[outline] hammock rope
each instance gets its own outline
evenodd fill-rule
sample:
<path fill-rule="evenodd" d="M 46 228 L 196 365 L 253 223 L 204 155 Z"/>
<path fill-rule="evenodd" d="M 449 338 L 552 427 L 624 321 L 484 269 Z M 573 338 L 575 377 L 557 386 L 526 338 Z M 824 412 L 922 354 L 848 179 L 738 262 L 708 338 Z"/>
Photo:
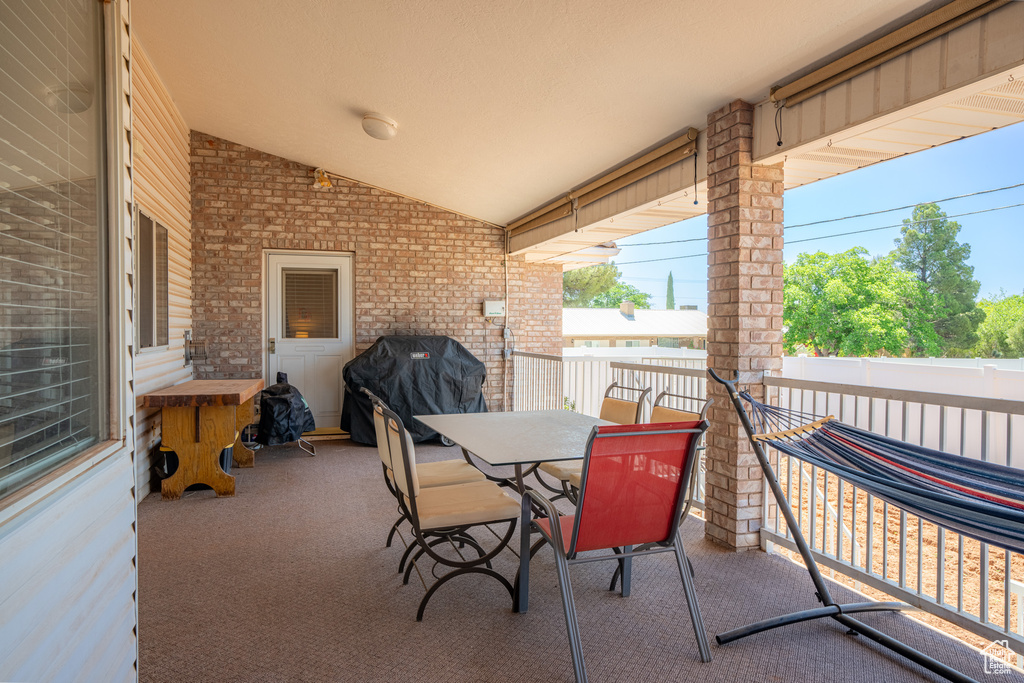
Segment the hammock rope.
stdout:
<path fill-rule="evenodd" d="M 781 452 L 819 467 L 892 504 L 957 533 L 1019 553 L 1024 553 L 1024 470 L 949 454 L 862 430 L 834 419 L 760 403 L 744 392 L 739 395 L 750 407 L 751 421 L 760 434 L 753 438 L 769 444 Z"/>

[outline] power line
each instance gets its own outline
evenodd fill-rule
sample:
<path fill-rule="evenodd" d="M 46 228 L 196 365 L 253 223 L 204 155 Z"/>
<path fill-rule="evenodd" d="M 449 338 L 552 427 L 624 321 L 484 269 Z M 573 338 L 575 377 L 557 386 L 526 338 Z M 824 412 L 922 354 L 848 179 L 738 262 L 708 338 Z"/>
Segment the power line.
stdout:
<path fill-rule="evenodd" d="M 649 246 L 671 244 L 675 244 L 706 240 L 706 237 L 702 237 L 698 238 L 695 238 L 680 240 L 662 241 L 658 242 L 638 243 L 618 245 L 623 247 L 642 246 Z"/>
<path fill-rule="evenodd" d="M 922 221 L 907 221 L 909 222 L 860 230 L 841 233 L 837 233 L 798 240 L 789 241 L 785 243 L 789 245 L 838 237 L 897 228 L 901 228 L 905 225 L 911 226 L 929 222 L 936 219 L 926 219 Z M 954 218 L 1008 209 L 1024 206 L 1024 202 L 1016 204 L 1000 207 L 996 207 L 970 212 L 946 216 L 946 218 Z"/>
<path fill-rule="evenodd" d="M 932 203 L 936 204 L 944 202 L 987 194 L 996 192 L 1024 187 L 1024 183 L 1020 183 L 1014 185 L 975 192 L 937 200 L 930 202 L 921 202 L 914 204 L 866 213 L 834 218 L 787 226 L 785 229 L 791 229 L 816 225 L 833 222 L 882 214 L 905 209 L 914 208 L 919 205 Z"/>
<path fill-rule="evenodd" d="M 615 262 L 615 265 L 627 265 L 647 263 L 674 260 L 678 260 L 698 257 L 707 256 L 706 252 L 702 254 L 697 254 L 675 257 L 671 257 L 655 259 L 633 261 L 629 262 Z"/>
<path fill-rule="evenodd" d="M 825 235 L 799 240 L 787 241 L 786 246 L 790 245 L 839 237 L 897 228 L 901 228 L 905 225 L 915 225 L 925 223 L 936 219 L 926 219 L 922 221 L 908 221 L 904 223 L 890 225 L 848 232 Z M 707 256 L 707 252 L 700 254 L 625 262 L 616 262 L 616 265 L 629 265 L 686 259 Z M 946 218 L 955 218 L 1021 207 L 1024 203 L 1019 203 L 1000 207 L 996 207 L 946 216 Z"/>
<path fill-rule="evenodd" d="M 924 202 L 882 210 L 846 216 L 826 219 L 800 224 L 785 226 L 784 230 L 799 228 L 882 214 L 913 208 L 921 204 L 936 203 L 934 204 L 977 196 L 1024 187 L 1024 182 L 1013 185 L 954 196 L 929 202 Z M 706 237 L 676 240 L 641 243 L 622 244 L 621 247 L 644 246 L 658 246 L 672 244 L 679 244 L 706 240 Z M 857 234 L 855 233 L 841 233 L 845 234 Z M 962 215 L 972 215 L 970 214 L 958 214 Z"/>

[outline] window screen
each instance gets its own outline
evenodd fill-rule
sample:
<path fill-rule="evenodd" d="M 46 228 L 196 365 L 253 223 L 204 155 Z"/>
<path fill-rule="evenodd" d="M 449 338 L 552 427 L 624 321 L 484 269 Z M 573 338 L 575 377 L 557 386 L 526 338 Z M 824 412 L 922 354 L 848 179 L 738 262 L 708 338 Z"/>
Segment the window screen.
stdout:
<path fill-rule="evenodd" d="M 139 348 L 145 348 L 168 345 L 168 233 L 166 228 L 153 220 L 144 213 L 139 212 L 137 222 L 137 242 L 138 264 L 136 274 L 136 286 L 138 291 L 137 310 L 138 314 Z"/>
<path fill-rule="evenodd" d="M 0 497 L 22 487 L 107 436 L 106 397 L 106 245 L 103 134 L 102 5 L 97 2 L 40 2 L 36 0 L 4 0 L 0 5 L 0 311 Z"/>
<path fill-rule="evenodd" d="M 283 321 L 284 337 L 291 339 L 314 338 L 335 338 L 339 337 L 338 326 L 338 274 L 336 270 L 284 269 L 282 273 L 283 281 Z"/>

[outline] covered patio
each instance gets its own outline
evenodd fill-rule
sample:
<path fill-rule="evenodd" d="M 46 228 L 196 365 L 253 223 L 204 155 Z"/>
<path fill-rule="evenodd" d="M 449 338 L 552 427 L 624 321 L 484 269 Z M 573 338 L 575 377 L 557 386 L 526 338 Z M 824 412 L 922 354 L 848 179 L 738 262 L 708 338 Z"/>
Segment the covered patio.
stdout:
<path fill-rule="evenodd" d="M 261 450 L 257 469 L 238 471 L 240 493 L 233 499 L 217 499 L 210 490 L 189 492 L 179 503 L 167 504 L 154 493 L 139 505 L 140 673 L 141 681 L 570 681 L 573 676 L 552 556 L 547 548 L 534 559 L 530 612 L 513 615 L 508 595 L 493 581 L 473 576 L 459 577 L 435 594 L 421 623 L 414 616 L 424 589 L 415 577 L 404 587 L 396 570 L 402 547 L 384 548 L 384 538 L 395 515 L 394 498 L 385 490 L 376 449 L 346 441 L 320 442 L 315 458 L 290 445 Z M 722 647 L 712 644 L 713 662 L 702 665 L 697 654 L 676 569 L 669 555 L 635 563 L 632 594 L 627 599 L 606 590 L 611 569 L 607 564 L 578 564 L 573 580 L 589 674 L 594 681 L 936 681 L 941 679 L 829 621 L 807 623 L 761 634 Z M 704 538 L 702 522 L 693 516 L 683 524 L 684 542 L 696 573 L 696 585 L 709 634 L 816 604 L 805 570 L 778 555 L 730 552 Z M 946 635 L 901 615 L 865 615 L 864 620 L 978 680 L 986 680 L 983 655 Z M 453 449 L 426 445 L 416 450 L 421 461 L 453 457 Z M 494 567 L 511 578 L 516 571 L 516 558 L 506 551 Z M 860 597 L 835 583 L 836 599 L 856 602 Z M 1006 673 L 999 680 L 1024 681 L 1021 673 Z"/>
<path fill-rule="evenodd" d="M 467 576 L 443 587 L 417 624 L 418 584 L 402 585 L 395 571 L 400 552 L 382 546 L 395 512 L 373 450 L 343 440 L 320 443 L 316 458 L 286 446 L 259 451 L 255 469 L 235 468 L 236 496 L 189 493 L 179 502 L 159 500 L 162 415 L 142 397 L 193 380 L 241 379 L 269 383 L 286 370 L 330 429 L 338 429 L 344 364 L 383 335 L 426 334 L 453 336 L 487 365 L 490 410 L 513 409 L 517 356 L 561 354 L 562 274 L 608 242 L 704 213 L 708 214 L 708 365 L 737 378 L 759 397 L 781 366 L 783 195 L 791 188 L 1024 119 L 1024 3 L 1002 0 L 739 3 L 522 2 L 337 2 L 277 3 L 123 0 L 102 2 L 5 2 L 3 75 L 17 120 L 0 117 L 0 185 L 4 374 L 45 378 L 2 398 L 0 460 L 25 476 L 0 480 L 0 680 L 570 680 L 572 673 L 550 557 L 537 558 L 532 611 L 515 615 L 499 587 Z M 585 564 L 575 575 L 588 666 L 594 680 L 935 680 L 929 674 L 825 623 L 792 627 L 713 649 L 714 663 L 699 664 L 671 561 L 638 566 L 630 599 L 607 593 L 608 569 Z M 765 487 L 735 416 L 720 399 L 709 414 L 705 519 L 688 519 L 683 528 L 710 634 L 816 602 L 802 569 L 763 552 Z M 330 325 L 289 331 L 279 308 L 287 268 L 328 274 Z M 981 654 L 902 616 L 871 616 L 865 620 L 977 679 L 985 674 Z M 18 417 L 39 412 L 56 436 L 38 449 Z M 398 122 L 372 140 L 360 125 L 371 112 Z M 60 380 L 73 337 L 83 374 Z M 88 428 L 87 438 L 65 433 L 71 407 Z M 329 339 L 332 349 L 278 353 L 283 339 L 309 348 Z M 511 578 L 516 560 L 510 553 L 497 567 Z M 851 65 L 848 58 L 869 46 L 876 54 Z M 424 458 L 453 457 L 428 446 Z M 28 350 L 32 368 L 14 367 Z M 485 314 L 496 301 L 505 315 Z"/>

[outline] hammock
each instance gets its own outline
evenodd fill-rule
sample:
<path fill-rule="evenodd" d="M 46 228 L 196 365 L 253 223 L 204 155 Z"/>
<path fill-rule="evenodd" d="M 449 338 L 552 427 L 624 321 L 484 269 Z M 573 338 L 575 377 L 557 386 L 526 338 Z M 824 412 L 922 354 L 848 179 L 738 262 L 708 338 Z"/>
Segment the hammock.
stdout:
<path fill-rule="evenodd" d="M 1019 553 L 1024 553 L 1024 471 L 996 464 L 953 455 L 862 430 L 829 417 L 818 419 L 814 415 L 762 404 L 743 391 L 739 396 L 749 405 L 754 427 L 760 433 L 752 437 L 755 441 L 767 443 L 782 452 L 828 471 L 883 500 L 957 533 Z"/>
<path fill-rule="evenodd" d="M 1024 553 L 1024 472 L 1007 467 L 976 461 L 909 444 L 843 424 L 830 416 L 824 418 L 761 404 L 708 367 L 709 376 L 725 388 L 755 454 L 811 580 L 820 606 L 766 619 L 715 635 L 720 646 L 768 630 L 826 617 L 955 683 L 971 683 L 974 679 L 867 624 L 853 615 L 909 609 L 909 605 L 897 602 L 871 602 L 839 604 L 832 598 L 829 588 L 816 564 L 817 560 L 800 529 L 800 524 L 765 452 L 765 444 L 824 469 L 882 499 L 961 534 Z M 743 405 L 744 399 L 750 405 L 753 421 Z"/>

